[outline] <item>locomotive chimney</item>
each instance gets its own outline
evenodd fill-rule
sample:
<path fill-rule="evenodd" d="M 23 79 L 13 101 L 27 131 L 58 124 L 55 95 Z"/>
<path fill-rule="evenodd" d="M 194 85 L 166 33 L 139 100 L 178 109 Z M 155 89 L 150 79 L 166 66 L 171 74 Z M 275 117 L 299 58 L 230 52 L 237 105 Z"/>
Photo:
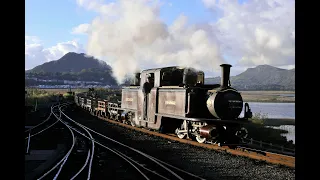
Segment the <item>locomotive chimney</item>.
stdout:
<path fill-rule="evenodd" d="M 224 88 L 229 86 L 230 72 L 230 68 L 233 67 L 229 64 L 222 64 L 220 65 L 221 67 L 221 87 Z"/>

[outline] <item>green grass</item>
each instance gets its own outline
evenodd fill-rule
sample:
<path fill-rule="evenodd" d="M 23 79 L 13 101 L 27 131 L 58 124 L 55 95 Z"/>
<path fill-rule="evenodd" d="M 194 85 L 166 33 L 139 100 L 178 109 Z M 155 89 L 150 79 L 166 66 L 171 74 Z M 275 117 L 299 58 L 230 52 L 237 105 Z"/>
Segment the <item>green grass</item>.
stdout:
<path fill-rule="evenodd" d="M 62 92 L 60 91 L 48 91 L 44 89 L 31 88 L 27 88 L 29 89 L 26 89 L 27 93 L 25 100 L 25 105 L 34 107 L 36 106 L 40 108 L 41 107 L 46 107 L 51 106 L 52 102 L 56 102 L 57 98 L 60 93 L 62 94 Z M 70 99 L 74 97 L 65 91 L 63 94 L 64 99 Z"/>

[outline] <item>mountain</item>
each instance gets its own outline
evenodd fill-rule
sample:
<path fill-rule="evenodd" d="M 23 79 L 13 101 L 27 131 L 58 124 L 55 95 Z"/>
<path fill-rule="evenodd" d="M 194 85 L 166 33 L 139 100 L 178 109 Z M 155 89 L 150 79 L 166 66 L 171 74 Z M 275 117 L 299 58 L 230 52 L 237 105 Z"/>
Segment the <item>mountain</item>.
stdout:
<path fill-rule="evenodd" d="M 79 53 L 69 52 L 59 59 L 54 61 L 47 62 L 41 65 L 39 65 L 32 69 L 25 72 L 27 81 L 29 81 L 25 83 L 29 85 L 35 85 L 43 82 L 35 82 L 35 80 L 29 80 L 36 78 L 38 79 L 53 80 L 51 79 L 60 80 L 58 83 L 60 85 L 62 80 L 81 81 L 94 81 L 104 83 L 111 85 L 115 85 L 117 84 L 115 79 L 112 75 L 112 68 L 108 64 L 104 62 L 88 56 L 83 53 L 77 54 Z M 55 82 L 45 83 L 46 84 L 57 84 L 57 81 L 53 81 Z"/>
<path fill-rule="evenodd" d="M 49 80 L 55 79 L 60 81 L 60 85 L 63 80 L 82 81 L 95 81 L 110 85 L 118 85 L 112 74 L 112 68 L 107 63 L 88 56 L 82 53 L 80 54 L 71 52 L 66 54 L 58 60 L 48 62 L 38 66 L 30 70 L 26 71 L 26 84 L 30 85 L 43 84 L 34 78 Z M 268 65 L 260 65 L 254 68 L 249 68 L 239 75 L 231 77 L 231 86 L 239 90 L 295 90 L 295 69 L 288 70 L 275 67 Z M 220 84 L 220 77 L 213 78 L 205 78 L 205 84 Z M 54 84 L 58 82 L 45 81 L 45 84 Z"/>
<path fill-rule="evenodd" d="M 59 73 L 67 72 L 71 72 L 76 73 L 89 68 L 94 69 L 107 70 L 111 70 L 111 67 L 103 61 L 98 60 L 92 57 L 87 56 L 83 53 L 77 54 L 79 53 L 69 52 L 62 57 L 58 60 L 47 62 L 41 65 L 39 65 L 32 69 L 25 72 L 61 72 Z"/>
<path fill-rule="evenodd" d="M 230 79 L 232 87 L 241 90 L 295 90 L 295 69 L 288 70 L 275 67 L 268 65 L 260 65 L 254 68 L 249 68 L 242 73 L 236 76 L 231 76 Z M 213 78 L 205 78 L 205 84 L 220 84 L 220 77 Z M 232 72 L 232 67 L 231 70 Z"/>

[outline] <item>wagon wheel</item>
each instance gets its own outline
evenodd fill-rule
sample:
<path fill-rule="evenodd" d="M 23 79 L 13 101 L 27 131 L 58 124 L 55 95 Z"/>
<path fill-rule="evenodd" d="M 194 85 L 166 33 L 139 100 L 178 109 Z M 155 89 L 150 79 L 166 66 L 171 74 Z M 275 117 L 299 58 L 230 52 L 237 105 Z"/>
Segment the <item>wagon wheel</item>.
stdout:
<path fill-rule="evenodd" d="M 202 137 L 199 135 L 197 135 L 196 138 L 197 142 L 200 143 L 204 143 L 206 140 L 206 138 Z"/>
<path fill-rule="evenodd" d="M 136 124 L 133 118 L 132 119 L 132 115 L 131 117 L 130 115 L 128 119 L 131 125 L 131 126 L 136 127 Z"/>

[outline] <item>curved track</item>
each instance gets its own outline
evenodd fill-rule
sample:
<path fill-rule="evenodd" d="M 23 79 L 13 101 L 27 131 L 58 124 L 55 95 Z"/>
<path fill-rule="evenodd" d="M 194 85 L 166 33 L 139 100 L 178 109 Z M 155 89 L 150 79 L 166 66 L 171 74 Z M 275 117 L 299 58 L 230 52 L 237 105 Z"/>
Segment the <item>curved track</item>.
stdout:
<path fill-rule="evenodd" d="M 62 111 L 61 107 L 67 106 L 69 104 L 67 103 L 60 105 L 55 105 L 51 107 L 51 113 L 49 117 L 52 115 L 57 119 L 54 123 L 36 133 L 31 136 L 27 137 L 30 141 L 30 138 L 40 134 L 54 125 L 60 122 L 67 128 L 70 133 L 72 141 L 71 146 L 68 151 L 61 160 L 56 163 L 53 167 L 41 175 L 38 179 L 55 179 L 59 178 L 68 179 L 73 179 L 78 178 L 81 174 L 83 177 L 83 170 L 88 167 L 87 179 L 90 179 L 91 170 L 91 166 L 94 153 L 94 143 L 92 143 L 91 150 L 89 147 L 85 147 L 87 152 L 87 155 L 83 157 L 77 157 L 77 150 L 79 150 L 79 141 L 81 144 L 80 137 L 83 136 L 78 136 L 73 132 L 75 131 L 79 133 L 86 133 L 90 134 L 87 130 L 83 129 L 76 129 L 64 122 L 61 117 L 61 111 Z M 81 159 L 83 162 L 79 161 L 76 166 L 70 163 L 70 159 L 72 159 L 71 161 L 75 162 L 75 159 Z M 44 122 L 40 123 L 42 125 L 50 119 L 48 117 Z M 36 126 L 40 128 L 40 125 Z"/>
<path fill-rule="evenodd" d="M 68 120 L 78 126 L 88 130 L 93 133 L 94 142 L 103 148 L 107 149 L 108 151 L 117 156 L 123 160 L 140 174 L 141 178 L 146 179 L 160 178 L 163 179 L 203 179 L 203 178 L 185 171 L 153 157 L 132 147 L 126 145 L 122 143 L 93 130 L 75 121 L 69 117 L 63 112 L 61 112 Z M 93 141 L 92 136 L 91 137 L 83 135 L 85 137 Z"/>
<path fill-rule="evenodd" d="M 248 157 L 253 159 L 265 161 L 270 163 L 283 165 L 294 168 L 295 166 L 295 157 L 290 155 L 278 153 L 270 152 L 264 150 L 251 148 L 249 147 L 241 146 L 237 146 L 237 148 L 236 149 L 232 149 L 227 146 L 220 146 L 215 144 L 199 143 L 195 141 L 193 141 L 189 139 L 181 139 L 176 136 L 177 135 L 171 134 L 165 134 L 159 133 L 155 131 L 149 131 L 151 130 L 135 127 L 134 127 L 130 125 L 103 117 L 98 115 L 97 117 L 108 122 L 119 125 L 124 127 L 156 136 L 184 143 L 189 144 L 196 146 L 219 151 L 224 151 L 231 154 L 236 155 Z M 91 113 L 90 114 L 94 116 L 96 116 Z"/>

